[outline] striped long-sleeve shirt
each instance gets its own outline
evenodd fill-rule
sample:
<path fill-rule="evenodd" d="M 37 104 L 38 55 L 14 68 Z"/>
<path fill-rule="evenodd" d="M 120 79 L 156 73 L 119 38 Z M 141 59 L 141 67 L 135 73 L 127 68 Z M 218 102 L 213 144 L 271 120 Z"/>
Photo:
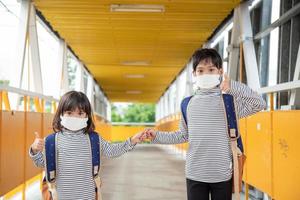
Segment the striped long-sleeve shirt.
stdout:
<path fill-rule="evenodd" d="M 88 136 L 81 131 L 69 133 L 69 132 L 64 131 L 62 132 L 58 132 L 57 141 L 57 172 L 56 181 L 58 200 L 71 200 L 95 199 L 95 185 L 92 174 L 92 157 L 90 149 L 90 145 Z M 132 149 L 133 149 L 129 139 L 123 143 L 111 144 L 103 139 L 100 135 L 99 138 L 101 155 L 103 155 L 110 158 L 119 156 Z M 33 155 L 31 149 L 29 152 L 31 158 L 36 166 L 44 168 L 45 164 L 44 159 L 43 152 L 40 152 L 34 155 Z"/>
<path fill-rule="evenodd" d="M 232 155 L 230 146 L 230 142 L 226 127 L 226 118 L 223 106 L 223 102 L 221 96 L 221 91 L 219 87 L 208 90 L 198 90 L 195 95 L 191 98 L 187 108 L 187 125 L 182 116 L 179 126 L 179 130 L 174 132 L 165 132 L 157 131 L 153 143 L 168 144 L 189 143 L 189 147 L 187 151 L 186 162 L 186 178 L 196 181 L 211 183 L 226 181 L 231 179 L 232 175 Z M 266 103 L 260 95 L 252 90 L 247 86 L 241 83 L 235 81 L 231 81 L 231 86 L 227 93 L 234 96 L 237 109 L 238 118 L 242 118 L 260 111 L 266 107 Z"/>

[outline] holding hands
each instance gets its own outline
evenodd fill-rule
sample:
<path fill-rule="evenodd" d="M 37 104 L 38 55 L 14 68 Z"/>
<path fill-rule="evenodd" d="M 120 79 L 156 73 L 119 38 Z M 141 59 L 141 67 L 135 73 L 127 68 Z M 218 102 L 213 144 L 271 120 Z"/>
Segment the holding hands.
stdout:
<path fill-rule="evenodd" d="M 134 144 L 140 143 L 146 140 L 151 140 L 151 141 L 155 138 L 156 134 L 156 133 L 157 132 L 152 129 L 145 129 L 145 130 L 135 135 L 131 138 L 131 144 L 136 145 Z"/>

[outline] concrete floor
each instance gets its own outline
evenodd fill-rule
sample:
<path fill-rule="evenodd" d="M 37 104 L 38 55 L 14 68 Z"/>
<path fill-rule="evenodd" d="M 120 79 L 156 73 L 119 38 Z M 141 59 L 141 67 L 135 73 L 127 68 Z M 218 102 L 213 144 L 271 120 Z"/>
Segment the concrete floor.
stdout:
<path fill-rule="evenodd" d="M 186 190 L 184 170 L 185 166 L 185 162 L 183 159 L 179 159 L 175 154 L 167 152 L 165 149 L 161 148 L 157 145 L 138 145 L 135 150 L 115 159 L 107 159 L 103 160 L 103 167 L 101 171 L 103 183 L 102 192 L 103 200 L 172 200 L 186 200 Z"/>
<path fill-rule="evenodd" d="M 102 163 L 101 177 L 103 182 L 102 193 L 103 200 L 186 200 L 185 167 L 185 159 L 179 154 L 174 151 L 171 146 L 161 145 L 138 145 L 134 150 L 118 158 L 112 159 L 104 159 Z M 244 195 L 241 193 L 241 200 L 245 199 Z"/>

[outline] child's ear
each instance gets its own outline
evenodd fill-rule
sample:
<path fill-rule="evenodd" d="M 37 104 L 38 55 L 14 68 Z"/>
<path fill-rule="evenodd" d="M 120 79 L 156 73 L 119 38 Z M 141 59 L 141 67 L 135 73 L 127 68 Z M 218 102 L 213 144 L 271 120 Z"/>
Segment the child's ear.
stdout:
<path fill-rule="evenodd" d="M 222 68 L 219 70 L 221 76 L 222 74 L 223 76 L 223 68 Z"/>

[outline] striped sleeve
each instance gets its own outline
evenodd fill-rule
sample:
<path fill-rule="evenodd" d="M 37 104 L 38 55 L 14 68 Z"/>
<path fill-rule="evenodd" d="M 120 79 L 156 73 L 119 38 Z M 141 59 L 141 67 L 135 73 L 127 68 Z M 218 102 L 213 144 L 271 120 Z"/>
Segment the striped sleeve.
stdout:
<path fill-rule="evenodd" d="M 133 149 L 135 145 L 132 145 L 130 139 L 130 138 L 125 141 L 126 142 L 113 144 L 109 142 L 108 142 L 105 140 L 100 136 L 99 135 L 100 146 L 101 154 L 105 156 L 105 157 L 112 158 L 120 156 L 125 153 Z"/>
<path fill-rule="evenodd" d="M 157 144 L 177 144 L 184 143 L 188 141 L 188 129 L 186 124 L 182 116 L 181 117 L 181 118 L 178 131 L 171 132 L 167 132 L 157 131 L 156 134 L 155 138 L 153 139 L 152 143 Z"/>
<path fill-rule="evenodd" d="M 34 155 L 30 146 L 29 153 L 29 155 L 35 166 L 42 168 L 46 167 L 45 166 L 43 152 L 39 152 L 35 154 Z"/>
<path fill-rule="evenodd" d="M 237 110 L 238 119 L 239 118 L 243 118 L 256 113 L 266 108 L 266 103 L 262 97 L 261 95 L 260 95 L 244 84 L 236 81 L 231 80 L 230 87 L 230 88 L 226 93 L 233 95 L 235 99 Z"/>

